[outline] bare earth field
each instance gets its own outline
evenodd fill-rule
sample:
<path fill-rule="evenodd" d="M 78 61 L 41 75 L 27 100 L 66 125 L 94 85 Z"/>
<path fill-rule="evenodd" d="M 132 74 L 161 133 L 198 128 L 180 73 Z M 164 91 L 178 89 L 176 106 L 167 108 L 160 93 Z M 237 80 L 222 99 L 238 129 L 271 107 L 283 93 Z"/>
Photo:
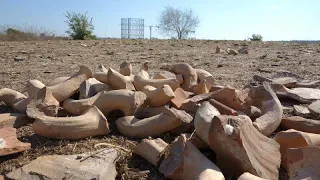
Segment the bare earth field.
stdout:
<path fill-rule="evenodd" d="M 144 61 L 150 61 L 149 72 L 157 72 L 163 63 L 178 63 L 183 62 L 188 63 L 194 67 L 204 69 L 212 73 L 217 85 L 229 85 L 237 88 L 241 88 L 248 84 L 253 75 L 257 74 L 265 76 L 270 76 L 279 71 L 288 71 L 298 75 L 307 80 L 320 80 L 320 44 L 269 42 L 226 41 L 184 40 L 180 41 L 172 40 L 101 40 L 99 41 L 45 41 L 23 42 L 0 42 L 0 88 L 10 88 L 26 94 L 25 89 L 26 82 L 31 79 L 37 79 L 45 83 L 57 77 L 70 75 L 77 71 L 80 64 L 88 66 L 93 72 L 97 70 L 99 64 L 117 69 L 122 61 L 131 62 L 136 73 Z M 20 141 L 32 143 L 32 149 L 15 155 L 0 157 L 0 175 L 22 166 L 42 155 L 60 154 L 76 154 L 95 150 L 94 145 L 103 142 L 107 142 L 129 149 L 140 140 L 127 138 L 120 135 L 113 122 L 119 114 L 114 113 L 108 117 L 112 132 L 107 136 L 91 138 L 79 141 L 55 140 L 42 137 L 34 134 L 30 125 L 18 129 L 18 137 Z M 157 169 L 139 156 L 123 153 L 117 163 L 118 179 L 164 179 Z M 245 45 L 249 46 L 249 54 L 229 55 L 225 53 L 215 55 L 215 48 L 218 44 L 223 51 L 229 48 L 238 49 Z M 169 143 L 175 138 L 169 134 L 165 134 L 160 137 Z M 0 108 L 0 113 L 15 111 L 3 105 Z M 214 160 L 214 154 L 209 151 L 203 152 L 209 159 Z M 266 55 L 265 59 L 260 57 Z"/>

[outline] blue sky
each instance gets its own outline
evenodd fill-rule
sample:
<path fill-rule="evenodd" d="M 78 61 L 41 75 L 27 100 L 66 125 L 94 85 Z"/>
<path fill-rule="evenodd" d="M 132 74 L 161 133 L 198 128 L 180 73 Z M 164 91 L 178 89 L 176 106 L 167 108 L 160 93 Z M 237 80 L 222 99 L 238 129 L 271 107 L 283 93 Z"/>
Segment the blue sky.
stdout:
<path fill-rule="evenodd" d="M 64 14 L 66 11 L 83 12 L 88 12 L 88 16 L 93 17 L 93 23 L 95 26 L 95 34 L 100 37 L 120 37 L 120 23 L 121 18 L 134 17 L 145 19 L 145 25 L 157 25 L 158 16 L 164 6 L 169 5 L 174 7 L 191 8 L 198 16 L 200 20 L 199 26 L 196 30 L 195 37 L 199 39 L 209 39 L 242 40 L 246 38 L 253 33 L 258 33 L 264 36 L 264 40 L 320 40 L 320 0 L 216 0 L 130 0 L 104 0 L 54 0 L 49 1 L 39 0 L 1 0 L 0 13 L 0 25 L 18 25 L 22 26 L 25 24 L 38 27 L 44 27 L 51 30 L 57 35 L 65 35 L 66 26 Z M 159 38 L 163 37 L 155 29 L 153 35 Z M 145 27 L 145 38 L 149 37 L 149 28 Z"/>

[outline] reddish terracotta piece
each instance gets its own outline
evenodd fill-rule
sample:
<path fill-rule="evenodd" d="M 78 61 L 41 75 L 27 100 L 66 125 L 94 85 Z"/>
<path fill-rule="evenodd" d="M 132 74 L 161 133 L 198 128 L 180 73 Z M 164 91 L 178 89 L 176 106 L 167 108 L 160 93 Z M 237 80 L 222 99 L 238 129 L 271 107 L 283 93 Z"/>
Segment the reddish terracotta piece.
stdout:
<path fill-rule="evenodd" d="M 320 100 L 319 100 L 317 101 L 316 101 L 309 105 L 308 108 L 311 113 L 315 118 L 319 119 L 320 117 Z"/>
<path fill-rule="evenodd" d="M 0 128 L 7 127 L 11 127 L 18 128 L 32 122 L 33 121 L 29 119 L 26 114 L 14 113 L 3 113 L 5 114 L 0 114 Z"/>
<path fill-rule="evenodd" d="M 228 115 L 237 116 L 238 114 L 235 110 L 221 103 L 220 102 L 213 99 L 208 100 L 210 103 L 212 105 L 223 115 Z"/>
<path fill-rule="evenodd" d="M 177 88 L 174 92 L 175 98 L 171 99 L 171 103 L 172 103 L 174 107 L 179 109 L 184 101 L 189 98 L 189 93 L 185 91 L 181 88 Z"/>
<path fill-rule="evenodd" d="M 318 120 L 308 119 L 297 116 L 294 116 L 290 117 L 282 118 L 281 125 L 282 128 L 285 129 L 293 129 L 305 132 L 320 134 L 320 121 Z"/>
<path fill-rule="evenodd" d="M 320 147 L 320 135 L 318 134 L 308 133 L 299 131 L 292 129 L 290 129 L 290 130 L 278 132 L 275 138 L 276 141 L 280 144 L 281 160 L 281 166 L 286 169 L 288 168 L 287 154 L 287 150 L 290 148 L 297 148 L 309 146 L 316 146 Z"/>
<path fill-rule="evenodd" d="M 2 141 L 0 144 L 0 156 L 3 156 L 13 154 L 27 150 L 31 148 L 31 144 L 29 143 L 24 143 L 18 140 L 17 137 L 16 133 L 16 129 L 11 127 L 0 128 L 0 136 Z"/>

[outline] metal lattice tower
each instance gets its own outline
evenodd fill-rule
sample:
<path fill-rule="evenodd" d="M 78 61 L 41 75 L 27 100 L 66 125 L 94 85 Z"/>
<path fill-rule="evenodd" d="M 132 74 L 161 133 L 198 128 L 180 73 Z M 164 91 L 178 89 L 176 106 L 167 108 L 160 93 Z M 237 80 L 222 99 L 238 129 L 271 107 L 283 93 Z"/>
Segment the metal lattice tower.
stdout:
<path fill-rule="evenodd" d="M 121 38 L 124 39 L 143 39 L 144 37 L 144 19 L 136 18 L 122 18 L 121 21 Z"/>

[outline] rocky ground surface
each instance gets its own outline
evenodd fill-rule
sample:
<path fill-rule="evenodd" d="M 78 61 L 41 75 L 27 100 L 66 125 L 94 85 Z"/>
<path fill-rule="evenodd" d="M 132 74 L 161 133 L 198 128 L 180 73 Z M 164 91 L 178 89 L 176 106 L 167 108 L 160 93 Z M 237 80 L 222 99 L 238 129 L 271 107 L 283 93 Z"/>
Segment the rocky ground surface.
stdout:
<path fill-rule="evenodd" d="M 164 63 L 188 63 L 195 68 L 206 70 L 212 74 L 217 85 L 229 85 L 240 89 L 249 83 L 254 75 L 269 77 L 280 72 L 290 72 L 310 81 L 320 79 L 320 44 L 270 42 L 222 41 L 204 41 L 188 40 L 184 41 L 166 40 L 107 40 L 105 41 L 47 41 L 25 42 L 0 42 L 0 88 L 9 88 L 26 94 L 25 86 L 28 80 L 37 79 L 45 83 L 57 77 L 68 76 L 79 70 L 79 64 L 88 66 L 94 73 L 97 69 L 98 65 L 103 64 L 106 68 L 111 67 L 117 70 L 121 62 L 126 61 L 131 63 L 134 69 L 134 74 L 139 70 L 143 62 L 149 61 L 149 72 L 158 72 Z M 130 150 L 140 139 L 128 138 L 121 135 L 113 122 L 117 119 L 118 113 L 113 113 L 108 118 L 110 125 L 111 133 L 107 136 L 103 136 L 74 141 L 68 140 L 55 140 L 36 135 L 30 126 L 25 126 L 17 129 L 18 140 L 32 144 L 31 149 L 17 154 L 0 157 L 0 175 L 27 164 L 38 157 L 45 155 L 71 155 L 96 151 L 94 145 L 100 143 L 110 143 Z M 117 179 L 164 179 L 163 175 L 152 165 L 142 158 L 125 151 L 119 151 L 120 155 L 116 165 L 117 173 Z M 249 54 L 229 55 L 224 51 L 228 48 L 239 49 L 245 46 L 248 47 Z M 169 132 L 160 137 L 169 144 L 175 139 Z M 214 162 L 215 156 L 211 150 L 203 150 L 203 154 Z M 2 105 L 0 109 L 0 113 L 15 111 Z M 216 46 L 221 47 L 223 53 L 215 54 Z"/>

